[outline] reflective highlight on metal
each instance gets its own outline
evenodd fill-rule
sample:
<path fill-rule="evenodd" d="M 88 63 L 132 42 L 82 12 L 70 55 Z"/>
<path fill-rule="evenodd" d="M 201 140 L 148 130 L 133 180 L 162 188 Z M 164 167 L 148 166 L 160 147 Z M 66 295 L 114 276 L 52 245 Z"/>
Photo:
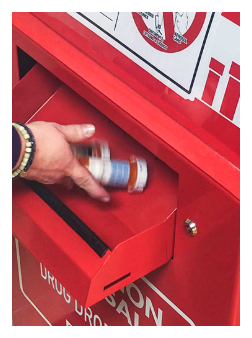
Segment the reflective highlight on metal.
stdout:
<path fill-rule="evenodd" d="M 193 237 L 197 235 L 197 228 L 195 223 L 189 219 L 186 219 L 184 223 L 184 228 L 186 232 L 189 236 Z"/>

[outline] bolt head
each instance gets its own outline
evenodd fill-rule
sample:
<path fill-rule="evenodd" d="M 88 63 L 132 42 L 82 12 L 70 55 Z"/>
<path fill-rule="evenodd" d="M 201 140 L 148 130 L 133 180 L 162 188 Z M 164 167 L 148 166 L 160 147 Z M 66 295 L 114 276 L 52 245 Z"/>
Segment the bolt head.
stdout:
<path fill-rule="evenodd" d="M 196 225 L 192 220 L 188 219 L 187 218 L 184 222 L 184 229 L 187 234 L 192 237 L 196 236 L 197 234 L 197 229 Z"/>

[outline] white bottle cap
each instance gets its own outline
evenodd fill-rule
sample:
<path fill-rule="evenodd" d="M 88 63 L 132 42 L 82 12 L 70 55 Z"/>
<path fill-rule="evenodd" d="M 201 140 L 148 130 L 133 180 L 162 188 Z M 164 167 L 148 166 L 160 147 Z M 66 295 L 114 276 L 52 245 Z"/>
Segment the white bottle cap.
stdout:
<path fill-rule="evenodd" d="M 137 178 L 134 187 L 131 187 L 127 190 L 130 192 L 139 192 L 143 191 L 143 190 L 146 185 L 148 174 L 147 167 L 147 163 L 144 159 L 140 158 L 137 158 L 132 156 L 131 159 L 130 163 L 135 162 L 136 162 L 137 166 Z"/>

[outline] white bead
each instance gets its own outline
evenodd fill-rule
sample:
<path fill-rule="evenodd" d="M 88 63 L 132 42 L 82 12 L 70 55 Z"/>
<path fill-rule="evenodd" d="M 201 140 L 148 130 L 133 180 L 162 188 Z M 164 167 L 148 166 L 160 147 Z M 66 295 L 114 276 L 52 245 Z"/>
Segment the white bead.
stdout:
<path fill-rule="evenodd" d="M 25 139 L 29 139 L 30 137 L 28 133 L 27 132 L 24 136 Z"/>
<path fill-rule="evenodd" d="M 21 163 L 22 164 L 20 165 L 25 167 L 27 163 L 27 162 L 22 161 Z"/>
<path fill-rule="evenodd" d="M 22 131 L 26 129 L 22 126 L 18 125 L 19 130 L 22 132 L 24 132 Z"/>
<path fill-rule="evenodd" d="M 28 160 L 30 156 L 30 153 L 25 153 L 24 158 Z"/>
<path fill-rule="evenodd" d="M 30 142 L 26 142 L 26 147 L 31 147 L 32 143 Z"/>
<path fill-rule="evenodd" d="M 21 164 L 19 168 L 19 169 L 21 172 L 24 168 L 26 166 Z"/>
<path fill-rule="evenodd" d="M 31 148 L 26 148 L 25 152 L 26 150 L 26 153 L 31 153 Z"/>

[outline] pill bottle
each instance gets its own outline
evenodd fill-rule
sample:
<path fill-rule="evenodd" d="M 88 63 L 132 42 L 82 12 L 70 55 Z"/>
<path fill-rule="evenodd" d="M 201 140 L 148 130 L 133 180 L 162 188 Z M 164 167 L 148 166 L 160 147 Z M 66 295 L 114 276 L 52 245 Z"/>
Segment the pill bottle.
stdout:
<path fill-rule="evenodd" d="M 105 141 L 100 140 L 96 140 L 90 143 L 80 145 L 72 144 L 70 146 L 74 156 L 78 159 L 82 158 L 83 157 L 95 157 L 99 158 L 110 159 L 110 150 L 107 142 Z"/>
<path fill-rule="evenodd" d="M 114 160 L 105 159 L 90 157 L 83 157 L 79 159 L 79 162 L 89 170 L 96 180 L 100 182 L 102 185 L 121 188 L 127 188 L 128 192 L 141 192 L 146 185 L 148 173 L 147 170 L 147 164 L 144 159 L 135 157 L 131 157 L 130 161 Z"/>

